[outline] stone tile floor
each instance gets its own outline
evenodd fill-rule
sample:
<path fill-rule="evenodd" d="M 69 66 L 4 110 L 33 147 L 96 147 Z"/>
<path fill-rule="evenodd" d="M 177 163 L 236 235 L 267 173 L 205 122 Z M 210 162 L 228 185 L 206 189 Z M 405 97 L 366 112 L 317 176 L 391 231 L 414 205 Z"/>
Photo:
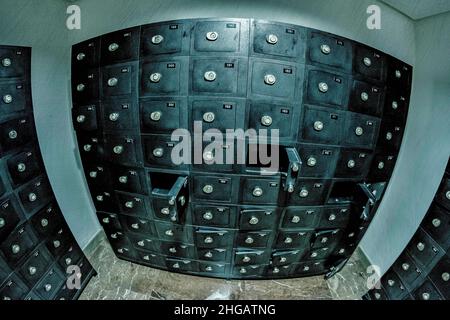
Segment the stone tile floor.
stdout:
<path fill-rule="evenodd" d="M 340 276 L 335 282 L 325 281 L 322 276 L 284 280 L 263 280 L 259 281 L 243 280 L 236 280 L 230 281 L 177 274 L 134 264 L 117 258 L 106 240 L 101 240 L 95 249 L 88 256 L 93 266 L 98 271 L 98 276 L 93 278 L 80 297 L 80 300 L 135 300 L 174 299 L 189 300 L 193 299 L 206 300 L 214 300 L 218 299 L 225 300 L 263 300 L 267 299 L 314 300 L 347 299 L 358 299 L 358 292 L 359 288 L 354 277 L 358 278 L 358 263 L 346 274 L 350 279 Z"/>

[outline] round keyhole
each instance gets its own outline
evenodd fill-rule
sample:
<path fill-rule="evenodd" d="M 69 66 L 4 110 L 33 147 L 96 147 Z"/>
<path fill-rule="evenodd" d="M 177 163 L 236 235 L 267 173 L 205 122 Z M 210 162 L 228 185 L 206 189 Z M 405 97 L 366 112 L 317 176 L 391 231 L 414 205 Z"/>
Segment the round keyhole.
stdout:
<path fill-rule="evenodd" d="M 258 187 L 255 187 L 252 192 L 253 196 L 257 197 L 261 197 L 263 195 L 263 191 L 262 188 Z"/>
<path fill-rule="evenodd" d="M 44 228 L 48 226 L 49 222 L 48 219 L 44 219 L 46 218 L 40 220 L 42 221 L 40 222 L 42 227 Z"/>
<path fill-rule="evenodd" d="M 329 45 L 325 44 L 322 44 L 320 47 L 322 53 L 326 55 L 330 54 L 331 53 L 331 49 Z"/>
<path fill-rule="evenodd" d="M 78 61 L 81 61 L 85 59 L 86 55 L 84 53 L 80 53 L 76 55 L 78 56 L 76 57 Z"/>
<path fill-rule="evenodd" d="M 204 79 L 209 82 L 212 82 L 216 80 L 217 76 L 216 72 L 212 71 L 206 71 L 204 75 Z"/>
<path fill-rule="evenodd" d="M 398 107 L 398 103 L 395 101 L 393 101 L 392 104 L 392 109 L 396 110 Z"/>
<path fill-rule="evenodd" d="M 317 162 L 316 158 L 314 157 L 309 157 L 307 161 L 307 165 L 310 167 L 312 167 L 316 166 Z"/>
<path fill-rule="evenodd" d="M 423 242 L 419 242 L 416 247 L 418 247 L 416 248 L 420 251 L 423 251 L 425 248 L 425 244 Z"/>
<path fill-rule="evenodd" d="M 156 122 L 160 121 L 162 114 L 162 112 L 160 111 L 155 111 L 150 114 L 150 118 L 151 120 Z"/>
<path fill-rule="evenodd" d="M 204 213 L 203 216 L 204 219 L 209 221 L 213 219 L 213 215 L 212 212 L 208 211 Z"/>
<path fill-rule="evenodd" d="M 319 131 L 319 132 L 323 130 L 324 126 L 323 122 L 319 121 L 316 121 L 314 124 L 314 129 L 315 131 Z"/>
<path fill-rule="evenodd" d="M 361 95 L 361 100 L 365 102 L 368 101 L 369 97 L 368 93 L 364 92 L 362 92 Z"/>
<path fill-rule="evenodd" d="M 251 237 L 247 237 L 245 241 L 246 244 L 253 244 L 254 243 L 254 239 Z"/>
<path fill-rule="evenodd" d="M 329 90 L 328 84 L 324 82 L 320 82 L 322 83 L 319 83 L 318 88 L 320 92 L 325 93 Z"/>
<path fill-rule="evenodd" d="M 207 32 L 206 37 L 207 40 L 212 41 L 216 41 L 218 39 L 219 35 L 217 32 L 213 31 L 211 32 Z"/>
<path fill-rule="evenodd" d="M 157 45 L 163 42 L 164 38 L 162 35 L 156 35 L 152 37 L 151 42 L 156 45 Z"/>
<path fill-rule="evenodd" d="M 13 130 L 11 130 L 8 134 L 9 138 L 13 140 L 17 138 L 18 134 L 17 131 Z"/>
<path fill-rule="evenodd" d="M 118 82 L 118 79 L 113 77 L 113 78 L 108 79 L 108 82 L 107 83 L 109 87 L 112 87 L 117 86 Z"/>
<path fill-rule="evenodd" d="M 19 163 L 17 166 L 17 171 L 21 173 L 26 171 L 26 165 L 23 163 Z"/>
<path fill-rule="evenodd" d="M 276 44 L 278 42 L 278 38 L 277 36 L 273 34 L 270 34 L 266 36 L 266 39 L 267 43 L 268 43 L 272 45 Z"/>
<path fill-rule="evenodd" d="M 350 168 L 350 169 L 355 167 L 356 163 L 354 160 L 349 160 L 347 164 L 347 167 Z"/>
<path fill-rule="evenodd" d="M 119 49 L 119 45 L 116 43 L 112 43 L 108 46 L 108 50 L 111 52 L 113 52 Z"/>
<path fill-rule="evenodd" d="M 128 181 L 128 177 L 126 176 L 120 176 L 119 178 L 119 182 L 122 184 L 126 184 Z"/>
<path fill-rule="evenodd" d="M 264 76 L 264 80 L 265 84 L 269 85 L 273 85 L 275 84 L 277 79 L 276 80 L 276 76 L 271 74 L 268 74 Z"/>
<path fill-rule="evenodd" d="M 109 120 L 113 122 L 116 122 L 119 118 L 120 117 L 119 113 L 111 113 L 109 116 Z"/>
<path fill-rule="evenodd" d="M 28 269 L 29 274 L 32 276 L 35 274 L 36 274 L 37 270 L 37 268 L 33 266 L 30 266 Z"/>
<path fill-rule="evenodd" d="M 355 130 L 355 134 L 358 136 L 362 136 L 364 132 L 363 128 L 361 127 L 357 127 Z"/>
<path fill-rule="evenodd" d="M 113 149 L 113 152 L 118 155 L 122 154 L 124 150 L 124 149 L 122 145 L 117 145 L 119 146 L 115 146 Z"/>
<path fill-rule="evenodd" d="M 21 249 L 20 245 L 16 244 L 13 244 L 11 248 L 12 253 L 14 254 L 18 254 L 21 250 Z"/>
<path fill-rule="evenodd" d="M 2 61 L 2 65 L 5 67 L 7 67 L 11 66 L 12 62 L 10 58 L 4 58 Z"/>
<path fill-rule="evenodd" d="M 261 118 L 261 124 L 264 126 L 268 127 L 272 125 L 273 121 L 272 117 L 266 115 Z"/>
<path fill-rule="evenodd" d="M 215 114 L 212 112 L 206 112 L 203 116 L 203 121 L 207 123 L 210 123 L 214 122 L 215 118 Z"/>
<path fill-rule="evenodd" d="M 160 81 L 162 77 L 163 76 L 159 73 L 154 73 L 150 75 L 150 80 L 152 83 L 156 83 L 160 82 Z"/>
<path fill-rule="evenodd" d="M 79 123 L 83 123 L 85 121 L 86 117 L 84 115 L 81 115 L 77 116 L 77 122 Z"/>
<path fill-rule="evenodd" d="M 259 223 L 259 219 L 257 217 L 253 217 L 249 220 L 249 224 L 252 225 L 257 225 Z"/>
<path fill-rule="evenodd" d="M 134 207 L 134 203 L 131 201 L 129 201 L 125 203 L 125 207 L 131 209 Z"/>
<path fill-rule="evenodd" d="M 13 99 L 13 97 L 9 94 L 7 94 L 3 96 L 3 100 L 5 104 L 9 104 L 12 103 Z"/>
<path fill-rule="evenodd" d="M 300 197 L 302 198 L 306 198 L 308 195 L 309 194 L 308 190 L 304 189 L 302 189 L 299 194 Z"/>
<path fill-rule="evenodd" d="M 212 185 L 205 185 L 203 188 L 203 192 L 207 194 L 211 194 L 212 193 L 214 189 Z"/>
<path fill-rule="evenodd" d="M 154 157 L 159 158 L 163 157 L 164 153 L 164 152 L 163 148 L 155 148 L 153 151 L 153 153 Z"/>
<path fill-rule="evenodd" d="M 386 135 L 386 140 L 388 141 L 392 140 L 393 136 L 394 135 L 390 132 L 387 132 Z"/>
<path fill-rule="evenodd" d="M 31 202 L 33 202 L 37 200 L 37 195 L 34 193 L 30 193 L 28 196 L 28 200 Z"/>
<path fill-rule="evenodd" d="M 211 237 L 207 237 L 204 239 L 204 243 L 209 244 L 213 243 L 214 241 L 215 240 Z"/>

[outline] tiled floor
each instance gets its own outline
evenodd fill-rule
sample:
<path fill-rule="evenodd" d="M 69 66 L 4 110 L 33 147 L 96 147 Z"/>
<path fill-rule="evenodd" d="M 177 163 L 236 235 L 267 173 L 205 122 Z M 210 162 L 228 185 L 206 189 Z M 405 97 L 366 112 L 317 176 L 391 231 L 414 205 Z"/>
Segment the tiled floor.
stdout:
<path fill-rule="evenodd" d="M 270 299 L 311 299 L 320 300 L 338 298 L 354 299 L 352 291 L 341 287 L 353 285 L 353 281 L 344 281 L 340 278 L 340 282 L 334 283 L 325 281 L 322 276 L 284 280 L 265 280 L 261 281 L 239 280 L 230 281 L 182 275 L 141 266 L 117 259 L 108 243 L 103 239 L 89 256 L 91 262 L 98 272 L 98 276 L 92 279 L 81 296 L 80 300 L 124 300 L 181 299 L 207 299 L 211 300 L 216 299 L 232 300 L 237 299 L 259 300 Z"/>

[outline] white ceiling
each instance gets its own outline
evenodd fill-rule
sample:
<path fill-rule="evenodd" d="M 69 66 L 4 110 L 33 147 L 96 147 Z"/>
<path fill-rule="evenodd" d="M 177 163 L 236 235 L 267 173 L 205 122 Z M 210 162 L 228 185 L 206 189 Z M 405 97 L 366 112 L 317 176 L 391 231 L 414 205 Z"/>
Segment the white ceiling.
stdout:
<path fill-rule="evenodd" d="M 415 20 L 424 18 L 449 11 L 450 11 L 450 0 L 380 0 Z"/>

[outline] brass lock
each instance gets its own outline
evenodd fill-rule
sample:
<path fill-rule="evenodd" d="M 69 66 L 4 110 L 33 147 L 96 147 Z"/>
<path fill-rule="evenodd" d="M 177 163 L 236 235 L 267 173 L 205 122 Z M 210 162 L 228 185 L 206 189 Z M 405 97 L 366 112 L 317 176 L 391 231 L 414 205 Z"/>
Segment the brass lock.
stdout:
<path fill-rule="evenodd" d="M 317 131 L 322 131 L 324 127 L 324 126 L 323 122 L 319 121 L 316 121 L 314 124 L 314 130 Z"/>
<path fill-rule="evenodd" d="M 150 118 L 151 120 L 156 122 L 160 121 L 162 114 L 162 112 L 160 111 L 155 111 L 150 114 Z"/>
<path fill-rule="evenodd" d="M 300 192 L 299 195 L 301 198 L 306 198 L 309 194 L 308 190 L 307 190 L 303 188 Z"/>
<path fill-rule="evenodd" d="M 109 116 L 109 120 L 113 122 L 116 122 L 119 118 L 120 117 L 119 113 L 118 113 L 114 112 L 116 113 L 111 113 Z"/>
<path fill-rule="evenodd" d="M 208 236 L 208 238 L 207 236 L 204 240 L 204 243 L 209 244 L 213 243 L 214 241 L 214 239 L 213 238 Z"/>
<path fill-rule="evenodd" d="M 217 40 L 219 36 L 218 32 L 213 31 L 211 32 L 207 32 L 206 37 L 207 40 L 210 41 L 215 41 Z"/>
<path fill-rule="evenodd" d="M 28 200 L 31 202 L 33 202 L 37 200 L 37 195 L 34 193 L 30 193 L 28 196 Z"/>
<path fill-rule="evenodd" d="M 109 79 L 108 79 L 107 83 L 109 87 L 113 87 L 117 85 L 118 83 L 118 79 L 114 77 Z"/>
<path fill-rule="evenodd" d="M 152 37 L 151 40 L 152 43 L 157 45 L 163 42 L 164 38 L 162 35 L 156 35 Z"/>
<path fill-rule="evenodd" d="M 264 82 L 268 85 L 273 85 L 275 84 L 277 79 L 276 79 L 275 75 L 269 74 L 268 74 L 264 76 Z"/>
<path fill-rule="evenodd" d="M 211 220 L 213 219 L 213 215 L 212 212 L 208 211 L 203 214 L 203 218 L 206 220 Z"/>
<path fill-rule="evenodd" d="M 79 123 L 83 123 L 85 121 L 86 117 L 84 115 L 81 115 L 77 116 L 77 122 Z"/>
<path fill-rule="evenodd" d="M 17 131 L 13 130 L 11 130 L 8 134 L 9 138 L 13 140 L 17 138 L 18 136 L 18 135 Z"/>
<path fill-rule="evenodd" d="M 153 151 L 153 155 L 157 158 L 159 158 L 163 157 L 164 153 L 164 152 L 163 148 L 155 148 Z"/>
<path fill-rule="evenodd" d="M 37 268 L 33 266 L 31 266 L 28 268 L 28 272 L 32 277 L 35 273 L 36 275 L 37 269 Z"/>
<path fill-rule="evenodd" d="M 292 223 L 299 223 L 301 220 L 299 216 L 293 216 L 291 220 Z"/>
<path fill-rule="evenodd" d="M 355 134 L 358 136 L 362 136 L 364 132 L 363 128 L 361 127 L 357 127 L 355 130 Z"/>
<path fill-rule="evenodd" d="M 40 223 L 43 228 L 44 226 L 44 228 L 48 226 L 49 222 L 48 219 L 42 218 Z"/>
<path fill-rule="evenodd" d="M 259 223 L 259 219 L 256 217 L 251 217 L 250 221 L 249 219 L 249 224 L 251 225 L 255 225 Z"/>
<path fill-rule="evenodd" d="M 329 45 L 325 44 L 322 44 L 320 47 L 322 53 L 326 55 L 330 54 L 331 53 L 331 49 Z"/>
<path fill-rule="evenodd" d="M 318 86 L 319 91 L 323 93 L 326 93 L 329 89 L 328 84 L 324 82 L 320 82 Z"/>
<path fill-rule="evenodd" d="M 5 67 L 7 67 L 11 66 L 12 62 L 10 58 L 4 58 L 2 61 L 2 65 Z"/>
<path fill-rule="evenodd" d="M 270 34 L 266 36 L 266 42 L 272 45 L 277 44 L 278 42 L 278 38 L 277 36 L 273 34 Z"/>
<path fill-rule="evenodd" d="M 365 102 L 368 101 L 369 97 L 368 93 L 364 92 L 362 92 L 361 95 L 361 100 Z"/>
<path fill-rule="evenodd" d="M 80 92 L 84 91 L 85 87 L 86 86 L 82 83 L 80 84 L 78 84 L 76 88 L 78 92 Z"/>
<path fill-rule="evenodd" d="M 252 192 L 253 196 L 257 197 L 261 197 L 263 195 L 263 191 L 261 187 L 255 187 Z"/>
<path fill-rule="evenodd" d="M 119 50 L 119 45 L 116 43 L 112 43 L 108 46 L 108 50 L 111 52 L 113 52 L 117 50 L 118 48 Z"/>
<path fill-rule="evenodd" d="M 207 123 L 210 123 L 214 122 L 215 118 L 215 114 L 212 112 L 206 112 L 203 116 L 203 121 Z"/>
<path fill-rule="evenodd" d="M 314 157 L 309 157 L 307 161 L 307 165 L 310 167 L 312 167 L 316 166 L 317 162 L 317 159 Z"/>
<path fill-rule="evenodd" d="M 9 104 L 12 103 L 13 99 L 13 97 L 9 94 L 7 94 L 3 96 L 3 100 L 5 104 Z"/>
<path fill-rule="evenodd" d="M 125 207 L 131 209 L 134 207 L 134 202 L 132 201 L 128 201 L 125 203 Z"/>
<path fill-rule="evenodd" d="M 214 190 L 213 186 L 211 185 L 205 185 L 202 190 L 204 190 L 202 191 L 206 194 L 211 194 Z"/>
<path fill-rule="evenodd" d="M 18 172 L 23 173 L 25 170 L 26 172 L 26 165 L 23 163 L 19 163 L 17 166 L 17 170 Z"/>
<path fill-rule="evenodd" d="M 216 72 L 212 71 L 206 71 L 204 75 L 204 79 L 209 82 L 212 82 L 216 80 L 217 76 Z"/>
<path fill-rule="evenodd" d="M 356 163 L 355 161 L 351 159 L 351 160 L 348 161 L 347 166 L 347 167 L 351 169 L 355 167 Z"/>
<path fill-rule="evenodd" d="M 115 146 L 113 149 L 113 152 L 118 155 L 122 154 L 124 150 L 124 149 L 122 145 L 117 145 L 119 146 Z"/>
<path fill-rule="evenodd" d="M 261 124 L 264 126 L 268 127 L 272 125 L 273 121 L 272 117 L 266 115 L 261 118 Z"/>
<path fill-rule="evenodd" d="M 128 177 L 126 176 L 120 176 L 119 178 L 119 182 L 123 184 L 126 184 L 128 181 Z"/>
<path fill-rule="evenodd" d="M 162 77 L 162 74 L 158 73 L 154 73 L 150 75 L 150 78 L 149 78 L 152 83 L 159 83 Z"/>
<path fill-rule="evenodd" d="M 83 53 L 78 53 L 76 59 L 79 61 L 81 61 L 85 59 L 86 55 Z"/>

